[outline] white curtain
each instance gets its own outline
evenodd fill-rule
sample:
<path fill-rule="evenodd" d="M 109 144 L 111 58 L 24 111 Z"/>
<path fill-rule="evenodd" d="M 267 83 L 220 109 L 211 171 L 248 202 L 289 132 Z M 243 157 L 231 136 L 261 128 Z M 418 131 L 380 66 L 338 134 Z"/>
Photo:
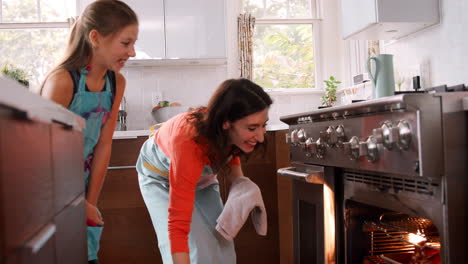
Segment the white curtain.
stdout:
<path fill-rule="evenodd" d="M 238 17 L 238 44 L 239 54 L 241 78 L 246 78 L 251 80 L 253 76 L 253 38 L 255 22 L 255 18 L 249 14 L 240 14 Z"/>

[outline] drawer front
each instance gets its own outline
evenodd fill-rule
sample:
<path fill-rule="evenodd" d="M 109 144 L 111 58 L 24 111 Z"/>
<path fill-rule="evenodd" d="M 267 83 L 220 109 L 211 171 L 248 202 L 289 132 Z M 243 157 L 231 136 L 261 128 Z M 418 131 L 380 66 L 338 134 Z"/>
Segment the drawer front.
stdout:
<path fill-rule="evenodd" d="M 107 174 L 105 182 L 102 189 L 98 204 L 98 209 L 111 209 L 122 208 L 145 207 L 145 205 L 140 191 L 136 169 L 122 169 L 120 170 L 109 170 Z"/>
<path fill-rule="evenodd" d="M 7 256 L 2 256 L 0 263 L 5 264 L 52 264 L 59 263 L 55 261 L 55 241 L 56 227 L 53 223 L 49 223 L 44 226 L 35 234 L 30 238 L 25 243 L 22 247 L 18 247 Z"/>
<path fill-rule="evenodd" d="M 53 125 L 51 131 L 51 140 L 52 162 L 55 195 L 54 206 L 56 212 L 62 210 L 65 206 L 73 201 L 79 194 L 84 192 L 85 188 L 84 174 L 83 145 L 82 133 L 74 130 L 65 129 L 61 126 L 57 125 Z"/>
<path fill-rule="evenodd" d="M 80 195 L 60 212 L 54 219 L 57 229 L 55 238 L 56 244 L 56 251 L 55 251 L 57 263 L 78 264 L 82 264 L 87 262 L 87 248 L 86 223 L 85 202 L 84 193 Z"/>
<path fill-rule="evenodd" d="M 50 128 L 46 124 L 7 118 L 8 119 L 0 119 L 0 199 L 0 215 L 3 222 L 3 253 L 10 252 L 21 246 L 46 223 L 52 219 L 53 213 L 53 188 L 50 149 Z"/>
<path fill-rule="evenodd" d="M 139 137 L 135 139 L 114 139 L 112 145 L 112 152 L 109 167 L 131 166 L 135 166 L 142 144 L 149 138 L 145 136 L 146 137 Z"/>
<path fill-rule="evenodd" d="M 104 209 L 101 210 L 105 220 L 105 224 L 100 244 L 99 259 L 100 263 L 124 264 L 133 263 L 143 263 L 162 264 L 161 258 L 157 244 L 158 244 L 155 232 L 148 212 L 146 207 L 134 207 L 136 208 Z"/>

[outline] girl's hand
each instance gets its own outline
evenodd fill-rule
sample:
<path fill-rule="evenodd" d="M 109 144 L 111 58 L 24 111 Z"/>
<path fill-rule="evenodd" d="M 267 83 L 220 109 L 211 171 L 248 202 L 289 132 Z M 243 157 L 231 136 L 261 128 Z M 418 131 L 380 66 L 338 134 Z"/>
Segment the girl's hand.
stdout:
<path fill-rule="evenodd" d="M 99 213 L 97 207 L 86 201 L 86 216 L 88 220 L 90 220 L 99 226 L 105 225 L 103 219 Z"/>

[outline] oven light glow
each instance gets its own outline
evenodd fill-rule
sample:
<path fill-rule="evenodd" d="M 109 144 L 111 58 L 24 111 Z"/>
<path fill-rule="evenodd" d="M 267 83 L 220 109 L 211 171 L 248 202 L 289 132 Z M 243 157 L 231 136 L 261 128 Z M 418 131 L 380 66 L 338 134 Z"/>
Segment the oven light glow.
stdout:
<path fill-rule="evenodd" d="M 335 231 L 335 197 L 334 192 L 326 182 L 323 186 L 324 211 L 324 226 L 325 230 L 324 234 L 325 238 L 324 244 L 325 250 L 325 263 L 330 264 L 335 264 Z"/>
<path fill-rule="evenodd" d="M 417 244 L 423 241 L 426 241 L 426 238 L 421 235 L 422 234 L 418 232 L 418 234 L 409 233 L 408 236 L 408 241 L 413 244 Z"/>

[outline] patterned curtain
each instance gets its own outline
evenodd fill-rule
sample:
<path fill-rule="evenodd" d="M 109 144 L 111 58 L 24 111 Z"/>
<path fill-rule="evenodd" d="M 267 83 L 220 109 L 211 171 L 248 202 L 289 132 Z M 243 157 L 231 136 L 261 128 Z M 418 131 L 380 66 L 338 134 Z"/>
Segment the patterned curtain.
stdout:
<path fill-rule="evenodd" d="M 238 17 L 238 42 L 239 54 L 241 78 L 246 78 L 251 80 L 253 76 L 253 36 L 254 32 L 255 18 L 249 14 L 240 14 Z"/>

